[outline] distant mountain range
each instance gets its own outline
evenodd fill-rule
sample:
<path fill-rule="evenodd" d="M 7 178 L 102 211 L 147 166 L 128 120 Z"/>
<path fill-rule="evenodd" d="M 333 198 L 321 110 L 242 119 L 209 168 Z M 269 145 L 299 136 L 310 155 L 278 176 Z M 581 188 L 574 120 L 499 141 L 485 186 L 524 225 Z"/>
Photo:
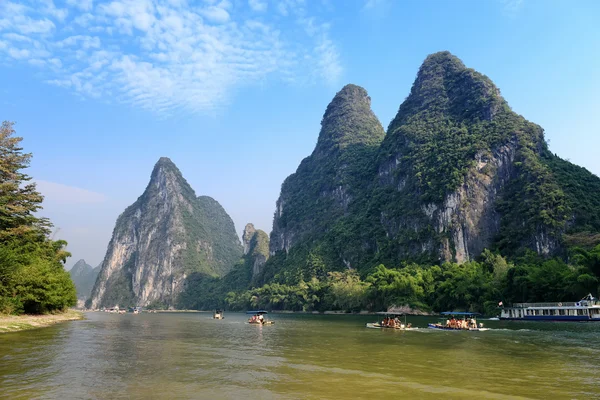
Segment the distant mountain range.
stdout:
<path fill-rule="evenodd" d="M 420 68 L 411 90 L 386 131 L 370 108 L 371 100 L 364 88 L 349 84 L 337 93 L 325 111 L 315 149 L 282 184 L 270 236 L 248 224 L 245 230 L 243 250 L 230 217 L 215 199 L 196 196 L 175 165 L 167 158 L 159 159 L 145 193 L 119 217 L 92 295 L 91 306 L 176 304 L 178 296 L 187 289 L 211 287 L 203 277 L 224 277 L 221 290 L 235 290 L 273 282 L 297 282 L 321 272 L 349 269 L 364 272 L 379 264 L 398 268 L 403 262 L 432 263 L 451 261 L 462 263 L 476 259 L 484 249 L 491 249 L 510 259 L 530 251 L 545 257 L 564 256 L 570 246 L 590 247 L 600 242 L 600 179 L 585 169 L 565 161 L 549 151 L 542 128 L 512 111 L 491 79 L 465 66 L 458 58 L 446 51 L 429 55 Z M 193 304 L 198 291 L 188 290 L 187 304 Z"/>
<path fill-rule="evenodd" d="M 89 298 L 97 277 L 100 270 L 100 265 L 94 268 L 86 263 L 84 259 L 81 259 L 73 266 L 69 272 L 72 279 L 76 287 L 77 293 L 77 298 L 84 301 Z"/>

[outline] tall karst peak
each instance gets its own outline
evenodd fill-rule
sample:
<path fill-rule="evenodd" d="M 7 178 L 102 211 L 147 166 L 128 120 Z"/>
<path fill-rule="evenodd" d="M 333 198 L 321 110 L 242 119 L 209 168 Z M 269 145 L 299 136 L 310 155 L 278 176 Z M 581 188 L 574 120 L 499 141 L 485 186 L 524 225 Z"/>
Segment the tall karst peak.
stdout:
<path fill-rule="evenodd" d="M 200 273 L 212 276 L 221 276 L 228 272 L 242 254 L 242 249 L 232 220 L 218 202 L 207 196 L 196 197 L 195 193 L 171 159 L 163 157 L 155 165 L 148 185 L 142 195 L 119 216 L 97 281 L 92 294 L 92 307 L 160 304 L 165 307 L 176 304 L 178 295 L 183 291 L 188 276 L 193 273 Z"/>
<path fill-rule="evenodd" d="M 250 250 L 250 243 L 255 234 L 256 230 L 253 224 L 252 223 L 248 223 L 245 227 L 243 233 L 242 238 L 244 250 L 244 255 L 248 254 Z"/>
<path fill-rule="evenodd" d="M 256 229 L 252 223 L 248 223 L 245 227 L 243 234 L 243 241 L 245 261 L 251 265 L 252 275 L 252 279 L 256 278 L 261 273 L 262 269 L 269 257 L 269 235 L 260 229 Z"/>
<path fill-rule="evenodd" d="M 510 231 L 510 244 L 497 245 L 514 249 L 525 246 L 535 249 L 542 254 L 551 254 L 558 246 L 559 230 L 552 227 L 562 225 L 563 217 L 555 214 L 556 220 L 548 224 L 549 219 L 537 218 L 545 207 L 563 208 L 530 198 L 540 196 L 534 191 L 558 191 L 550 176 L 550 170 L 538 161 L 544 148 L 543 129 L 513 112 L 502 97 L 499 90 L 488 77 L 464 65 L 459 59 L 448 52 L 440 52 L 428 56 L 420 68 L 410 94 L 401 105 L 382 146 L 379 171 L 380 183 L 397 188 L 396 205 L 384 211 L 382 219 L 389 237 L 399 238 L 401 253 L 412 256 L 418 252 L 429 251 L 433 258 L 463 262 L 477 256 L 484 248 L 495 246 L 494 240 Z M 515 207 L 506 207 L 503 211 L 498 205 L 507 203 L 512 198 L 522 198 L 521 204 L 531 206 L 529 210 L 514 211 Z M 538 187 L 527 192 L 522 178 L 549 182 L 547 188 Z M 530 229 L 515 229 L 522 213 L 531 214 Z M 401 239 L 413 231 L 427 239 L 418 244 Z M 438 236 L 425 234 L 433 227 Z"/>
<path fill-rule="evenodd" d="M 314 155 L 327 155 L 330 151 L 340 150 L 355 145 L 378 145 L 384 137 L 385 133 L 379 121 L 371 109 L 371 99 L 365 89 L 356 85 L 348 84 L 337 93 L 327 107 L 321 123 L 321 129 Z"/>
<path fill-rule="evenodd" d="M 385 135 L 384 129 L 370 107 L 371 102 L 366 90 L 356 85 L 346 85 L 335 96 L 328 106 L 323 117 L 318 141 L 312 154 L 301 162 L 296 172 L 288 177 L 283 184 L 277 203 L 270 243 L 270 253 L 289 249 L 291 245 L 315 236 L 319 236 L 332 228 L 337 220 L 347 213 L 354 200 L 361 197 L 361 193 L 367 184 L 365 180 L 375 167 L 373 162 L 379 146 Z"/>
<path fill-rule="evenodd" d="M 401 105 L 398 113 L 390 125 L 388 134 L 417 116 L 426 115 L 430 118 L 443 117 L 454 119 L 464 119 L 473 121 L 484 120 L 491 120 L 498 112 L 508 108 L 507 104 L 501 95 L 499 90 L 488 77 L 472 69 L 466 67 L 460 59 L 447 51 L 430 54 L 422 64 L 407 99 Z"/>
<path fill-rule="evenodd" d="M 84 259 L 81 259 L 73 266 L 69 272 L 72 279 L 76 287 L 78 299 L 85 301 L 89 297 L 99 271 L 98 267 L 94 268 L 86 263 Z"/>
<path fill-rule="evenodd" d="M 90 265 L 88 265 L 84 259 L 79 259 L 73 266 L 70 271 L 71 275 L 73 276 L 77 276 L 87 272 L 93 269 Z"/>
<path fill-rule="evenodd" d="M 155 195 L 163 189 L 168 189 L 165 193 L 170 194 L 174 191 L 180 192 L 183 195 L 189 200 L 195 198 L 196 194 L 173 161 L 166 157 L 161 157 L 154 166 L 149 183 L 143 196 Z"/>

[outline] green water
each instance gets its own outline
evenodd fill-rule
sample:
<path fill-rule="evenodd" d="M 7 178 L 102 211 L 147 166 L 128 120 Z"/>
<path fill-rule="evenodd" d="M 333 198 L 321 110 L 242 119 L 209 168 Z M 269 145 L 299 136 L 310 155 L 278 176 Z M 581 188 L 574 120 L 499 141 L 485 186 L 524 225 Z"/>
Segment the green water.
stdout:
<path fill-rule="evenodd" d="M 0 398 L 21 399 L 125 399 L 234 398 L 287 399 L 410 398 L 439 399 L 491 398 L 581 399 L 600 398 L 600 323 L 530 323 L 480 320 L 488 327 L 496 329 L 485 332 L 447 332 L 424 329 L 410 332 L 368 329 L 364 325 L 375 320 L 374 316 L 304 315 L 274 314 L 275 326 L 246 325 L 246 315 L 227 312 L 223 321 L 213 320 L 205 313 L 141 314 L 118 315 L 103 313 L 87 313 L 87 320 L 70 322 L 38 330 L 0 335 Z M 409 319 L 415 326 L 424 327 L 433 319 L 414 317 Z"/>

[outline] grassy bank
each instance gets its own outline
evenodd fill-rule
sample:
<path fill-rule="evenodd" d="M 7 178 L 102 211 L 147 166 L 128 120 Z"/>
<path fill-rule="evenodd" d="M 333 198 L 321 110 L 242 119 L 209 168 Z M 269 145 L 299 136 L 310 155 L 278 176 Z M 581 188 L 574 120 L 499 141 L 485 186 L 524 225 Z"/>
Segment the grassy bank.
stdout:
<path fill-rule="evenodd" d="M 13 332 L 32 329 L 49 326 L 61 322 L 76 320 L 80 320 L 84 318 L 83 313 L 73 310 L 69 310 L 59 314 L 35 315 L 22 315 L 18 316 L 10 315 L 0 315 L 0 333 Z"/>

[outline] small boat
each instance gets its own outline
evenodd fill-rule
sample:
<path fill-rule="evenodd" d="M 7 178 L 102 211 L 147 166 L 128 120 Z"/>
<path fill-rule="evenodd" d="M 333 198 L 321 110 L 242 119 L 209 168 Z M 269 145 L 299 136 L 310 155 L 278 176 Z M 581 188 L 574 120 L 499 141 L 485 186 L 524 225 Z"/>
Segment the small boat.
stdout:
<path fill-rule="evenodd" d="M 556 302 L 534 303 L 516 303 L 509 307 L 504 307 L 502 302 L 498 303 L 502 308 L 500 318 L 502 320 L 548 321 L 600 321 L 600 301 L 589 294 L 578 302 Z"/>
<path fill-rule="evenodd" d="M 406 314 L 402 314 L 386 312 L 379 313 L 385 316 L 381 322 L 369 323 L 365 324 L 367 328 L 381 329 L 408 330 L 418 330 L 417 326 L 413 328 L 411 324 L 406 322 Z M 404 322 L 399 321 L 401 316 L 404 316 Z"/>
<path fill-rule="evenodd" d="M 263 310 L 259 310 L 257 311 L 248 311 L 247 314 L 252 314 L 252 316 L 248 321 L 249 324 L 262 325 L 270 325 L 274 324 L 274 321 L 268 320 L 264 317 L 268 312 Z"/>
<path fill-rule="evenodd" d="M 224 319 L 223 312 L 223 310 L 220 310 L 218 309 L 214 311 L 213 315 L 213 319 L 220 319 L 218 320 Z"/>
<path fill-rule="evenodd" d="M 447 311 L 440 313 L 449 317 L 444 324 L 440 323 L 435 324 L 429 323 L 428 328 L 432 329 L 452 331 L 488 331 L 490 328 L 484 328 L 482 323 L 477 323 L 475 316 L 480 313 L 458 312 Z"/>

